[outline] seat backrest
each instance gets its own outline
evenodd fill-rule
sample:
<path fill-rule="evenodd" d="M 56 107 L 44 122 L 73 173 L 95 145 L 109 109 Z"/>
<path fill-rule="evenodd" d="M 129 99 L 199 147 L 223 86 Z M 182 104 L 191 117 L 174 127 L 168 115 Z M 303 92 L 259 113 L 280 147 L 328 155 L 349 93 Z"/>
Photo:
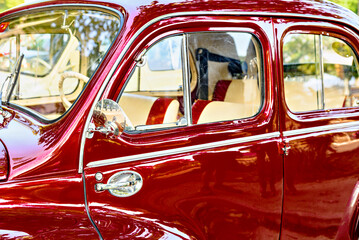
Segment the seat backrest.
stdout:
<path fill-rule="evenodd" d="M 161 98 L 149 96 L 145 96 L 136 94 L 124 93 L 121 97 L 119 103 L 122 108 L 134 126 L 145 125 L 160 124 L 165 123 L 176 122 L 177 120 L 179 109 L 179 103 L 177 100 L 169 98 Z"/>
<path fill-rule="evenodd" d="M 194 124 L 207 123 L 211 122 L 215 122 L 227 120 L 232 120 L 245 118 L 250 117 L 256 114 L 256 111 L 251 111 L 252 108 L 247 108 L 244 104 L 238 103 L 227 102 L 217 101 L 197 100 L 192 107 L 192 120 Z"/>
<path fill-rule="evenodd" d="M 153 104 L 149 113 L 146 123 L 146 125 L 158 124 L 167 123 L 172 123 L 177 121 L 177 119 L 179 111 L 179 103 L 177 100 L 170 98 L 157 98 Z"/>
<path fill-rule="evenodd" d="M 298 112 L 314 110 L 318 109 L 317 102 L 317 92 L 311 88 L 309 87 L 305 87 L 305 83 L 304 82 L 292 80 L 293 81 L 285 81 L 285 87 L 284 85 L 285 93 L 285 99 L 288 106 L 290 110 L 294 112 Z"/>
<path fill-rule="evenodd" d="M 249 117 L 254 115 L 259 111 L 261 104 L 261 99 L 260 88 L 257 83 L 257 80 L 253 79 L 236 79 L 234 80 L 219 80 L 216 85 L 213 95 L 213 101 L 221 101 L 231 103 L 237 103 L 241 105 L 241 116 Z"/>
<path fill-rule="evenodd" d="M 220 101 L 240 103 L 258 104 L 259 107 L 260 103 L 260 90 L 256 79 L 238 79 L 234 80 L 219 80 L 216 84 L 214 91 L 212 101 Z"/>

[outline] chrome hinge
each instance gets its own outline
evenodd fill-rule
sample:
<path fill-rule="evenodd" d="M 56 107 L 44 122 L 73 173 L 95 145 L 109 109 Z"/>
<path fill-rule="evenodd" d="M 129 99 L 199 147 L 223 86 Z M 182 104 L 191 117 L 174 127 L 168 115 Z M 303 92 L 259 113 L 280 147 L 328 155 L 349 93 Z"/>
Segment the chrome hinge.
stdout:
<path fill-rule="evenodd" d="M 291 148 L 289 145 L 289 141 L 282 141 L 280 144 L 281 154 L 285 154 L 283 155 L 288 156 L 289 152 L 289 151 Z"/>
<path fill-rule="evenodd" d="M 147 51 L 147 49 L 143 49 L 141 53 L 140 51 L 140 53 L 135 59 L 136 65 L 139 67 L 141 67 L 145 65 L 146 64 L 146 60 L 145 55 Z"/>
<path fill-rule="evenodd" d="M 93 137 L 94 133 L 94 132 L 96 128 L 94 124 L 95 123 L 90 122 L 88 129 L 86 131 L 86 137 L 87 139 L 91 139 Z"/>

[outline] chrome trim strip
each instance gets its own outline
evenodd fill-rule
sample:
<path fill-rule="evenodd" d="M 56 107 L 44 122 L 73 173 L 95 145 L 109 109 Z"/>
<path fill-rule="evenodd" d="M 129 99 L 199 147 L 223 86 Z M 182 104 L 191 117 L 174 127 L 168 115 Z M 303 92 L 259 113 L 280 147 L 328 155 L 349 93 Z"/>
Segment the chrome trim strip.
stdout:
<path fill-rule="evenodd" d="M 281 137 L 279 132 L 272 132 L 274 133 L 269 133 L 252 136 L 245 137 L 220 141 L 197 145 L 171 149 L 147 153 L 133 155 L 129 156 L 121 157 L 91 162 L 86 166 L 91 168 L 96 167 L 105 166 L 122 163 L 148 159 L 167 156 L 197 151 L 226 146 L 237 144 L 245 143 L 262 140 Z"/>
<path fill-rule="evenodd" d="M 183 92 L 184 109 L 186 121 L 188 126 L 192 125 L 192 114 L 191 107 L 192 105 L 191 100 L 191 96 L 190 92 L 191 92 L 189 81 L 190 80 L 189 73 L 189 67 L 188 46 L 188 36 L 187 34 L 183 34 L 182 57 L 182 64 L 183 64 L 182 68 L 184 72 L 183 77 L 183 88 L 182 86 Z"/>
<path fill-rule="evenodd" d="M 321 33 L 319 36 L 319 53 L 320 51 L 319 62 L 320 66 L 319 67 L 320 71 L 321 89 L 321 106 L 319 106 L 323 109 L 325 109 L 325 104 L 324 81 L 324 64 L 323 47 L 323 38 Z"/>
<path fill-rule="evenodd" d="M 287 13 L 277 13 L 257 12 L 253 12 L 217 11 L 196 11 L 192 12 L 184 12 L 172 13 L 160 16 L 151 20 L 142 26 L 131 38 L 123 49 L 118 58 L 115 62 L 107 76 L 96 97 L 87 117 L 83 131 L 81 139 L 80 152 L 79 167 L 78 172 L 81 173 L 83 172 L 83 155 L 84 147 L 86 139 L 86 130 L 88 129 L 89 125 L 95 105 L 99 100 L 100 96 L 102 95 L 105 88 L 111 79 L 114 72 L 118 67 L 119 64 L 122 60 L 125 54 L 128 50 L 137 37 L 147 28 L 151 25 L 161 20 L 170 18 L 183 16 L 204 15 L 221 15 L 250 16 L 256 16 L 279 17 L 288 17 L 307 18 L 312 19 L 334 21 L 338 22 L 342 19 L 337 19 L 329 17 L 324 16 L 306 15 Z M 348 22 L 344 22 L 354 28 L 356 28 Z"/>
<path fill-rule="evenodd" d="M 285 131 L 283 132 L 283 136 L 286 137 L 305 134 L 312 133 L 314 133 L 323 131 L 334 130 L 342 128 L 359 127 L 359 121 L 355 121 L 353 122 L 341 123 L 323 126 L 306 128 L 302 129 L 292 130 Z"/>

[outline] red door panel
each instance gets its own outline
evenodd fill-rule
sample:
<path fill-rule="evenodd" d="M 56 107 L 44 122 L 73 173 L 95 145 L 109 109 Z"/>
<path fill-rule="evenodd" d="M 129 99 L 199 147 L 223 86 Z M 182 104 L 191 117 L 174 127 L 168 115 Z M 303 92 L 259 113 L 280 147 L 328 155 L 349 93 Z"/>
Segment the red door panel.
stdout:
<path fill-rule="evenodd" d="M 325 132 L 322 131 L 308 134 L 289 136 L 286 139 L 291 148 L 288 155 L 285 159 L 285 190 L 283 224 L 283 238 L 295 237 L 316 238 L 320 236 L 324 238 L 331 239 L 341 236 L 340 238 L 348 238 L 352 232 L 351 224 L 355 224 L 357 217 L 354 213 L 357 206 L 358 194 L 357 188 L 359 172 L 357 139 L 358 126 L 351 128 L 341 128 L 339 127 L 334 130 Z"/>
<path fill-rule="evenodd" d="M 206 149 L 199 151 L 161 157 L 127 163 L 85 169 L 89 208 L 92 216 L 104 239 L 114 239 L 124 236 L 128 238 L 139 238 L 146 233 L 149 238 L 171 237 L 176 236 L 182 239 L 246 239 L 259 238 L 263 239 L 269 236 L 273 238 L 279 238 L 279 230 L 282 195 L 282 164 L 277 149 L 277 138 L 269 138 L 264 141 L 256 141 L 243 144 L 238 144 L 217 148 Z M 107 191 L 95 191 L 95 185 L 99 182 L 106 183 L 113 174 L 126 170 L 131 170 L 140 174 L 143 179 L 142 189 L 136 194 L 127 198 L 121 198 L 113 196 Z M 100 171 L 103 175 L 103 180 L 96 181 L 94 175 Z"/>
<path fill-rule="evenodd" d="M 359 108 L 353 107 L 295 112 L 291 110 L 286 98 L 293 96 L 285 92 L 286 88 L 285 81 L 289 82 L 291 80 L 284 80 L 280 83 L 281 95 L 281 109 L 284 113 L 280 121 L 283 131 L 283 135 L 287 150 L 287 154 L 284 158 L 284 192 L 282 234 L 280 238 L 287 239 L 350 239 L 355 236 L 355 226 L 357 221 L 359 164 L 358 157 L 359 151 L 358 138 L 359 127 L 358 118 Z M 283 38 L 291 33 L 304 34 L 321 35 L 341 40 L 351 46 L 354 52 L 358 52 L 358 37 L 348 28 L 323 21 L 309 21 L 289 19 L 276 21 L 275 29 L 278 34 L 281 64 L 283 64 Z M 330 66 L 325 61 L 323 65 L 325 73 L 324 78 L 329 76 Z M 337 66 L 337 71 L 332 71 L 330 74 L 335 75 L 341 67 Z M 280 73 L 283 77 L 283 67 L 279 66 Z M 297 92 L 301 92 L 305 89 L 297 88 Z M 320 54 L 326 54 L 325 50 Z M 329 92 L 323 92 L 325 96 Z"/>
<path fill-rule="evenodd" d="M 282 156 L 279 152 L 278 144 L 280 140 L 274 82 L 272 74 L 272 24 L 269 18 L 239 18 L 224 16 L 194 17 L 165 19 L 149 27 L 134 41 L 119 68 L 117 76 L 109 85 L 101 99 L 116 99 L 134 64 L 133 60 L 145 47 L 166 36 L 188 31 L 194 32 L 201 31 L 241 31 L 248 32 L 256 36 L 261 44 L 265 85 L 265 99 L 260 113 L 252 117 L 239 120 L 219 122 L 133 133 L 123 133 L 119 137 L 94 132 L 93 136 L 86 140 L 83 158 L 88 206 L 91 217 L 104 239 L 161 239 L 278 239 L 280 230 L 283 187 L 283 173 Z M 110 178 L 121 171 L 133 171 L 142 176 L 143 182 L 142 188 L 130 197 L 116 197 L 107 190 L 98 191 L 96 186 L 107 184 Z M 210 23 L 213 19 L 215 28 L 210 28 Z M 228 21 L 232 18 L 237 21 Z"/>

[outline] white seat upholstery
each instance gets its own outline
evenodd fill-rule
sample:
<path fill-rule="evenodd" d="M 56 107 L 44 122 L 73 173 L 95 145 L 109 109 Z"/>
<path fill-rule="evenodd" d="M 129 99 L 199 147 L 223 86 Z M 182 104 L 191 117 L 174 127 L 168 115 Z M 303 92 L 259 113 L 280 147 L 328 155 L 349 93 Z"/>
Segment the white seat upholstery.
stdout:
<path fill-rule="evenodd" d="M 261 102 L 261 98 L 260 89 L 255 79 L 237 79 L 235 80 L 221 80 L 217 82 L 213 96 L 213 102 L 207 107 L 206 112 L 208 111 L 212 112 L 213 111 L 208 109 L 219 107 L 223 107 L 223 110 L 218 113 L 222 116 L 222 120 L 230 120 L 249 117 L 254 115 L 260 110 Z M 235 112 L 232 113 L 226 113 L 227 110 Z M 235 116 L 227 116 L 227 114 L 232 114 Z"/>
<path fill-rule="evenodd" d="M 253 104 L 258 103 L 256 104 L 260 105 L 260 90 L 256 79 L 237 79 L 235 80 L 219 80 L 216 85 L 213 96 L 213 101 L 220 101 L 240 103 L 248 103 Z"/>
<path fill-rule="evenodd" d="M 213 101 L 199 100 L 195 102 L 192 108 L 193 112 L 193 123 L 198 123 L 196 124 L 222 121 L 239 119 L 246 118 L 253 116 L 257 113 L 258 109 L 256 109 L 252 106 L 249 106 L 245 104 L 219 101 Z"/>
<path fill-rule="evenodd" d="M 123 93 L 121 97 L 119 103 L 121 107 L 124 111 L 134 126 L 167 123 L 176 122 L 179 110 L 179 103 L 177 100 L 169 98 L 161 98 L 149 96 L 145 96 L 136 94 Z"/>
<path fill-rule="evenodd" d="M 285 97 L 286 103 L 290 110 L 294 112 L 298 112 L 314 110 L 318 109 L 317 96 L 317 92 L 310 88 L 304 86 L 304 83 L 299 81 L 285 81 L 284 87 L 285 91 Z"/>

